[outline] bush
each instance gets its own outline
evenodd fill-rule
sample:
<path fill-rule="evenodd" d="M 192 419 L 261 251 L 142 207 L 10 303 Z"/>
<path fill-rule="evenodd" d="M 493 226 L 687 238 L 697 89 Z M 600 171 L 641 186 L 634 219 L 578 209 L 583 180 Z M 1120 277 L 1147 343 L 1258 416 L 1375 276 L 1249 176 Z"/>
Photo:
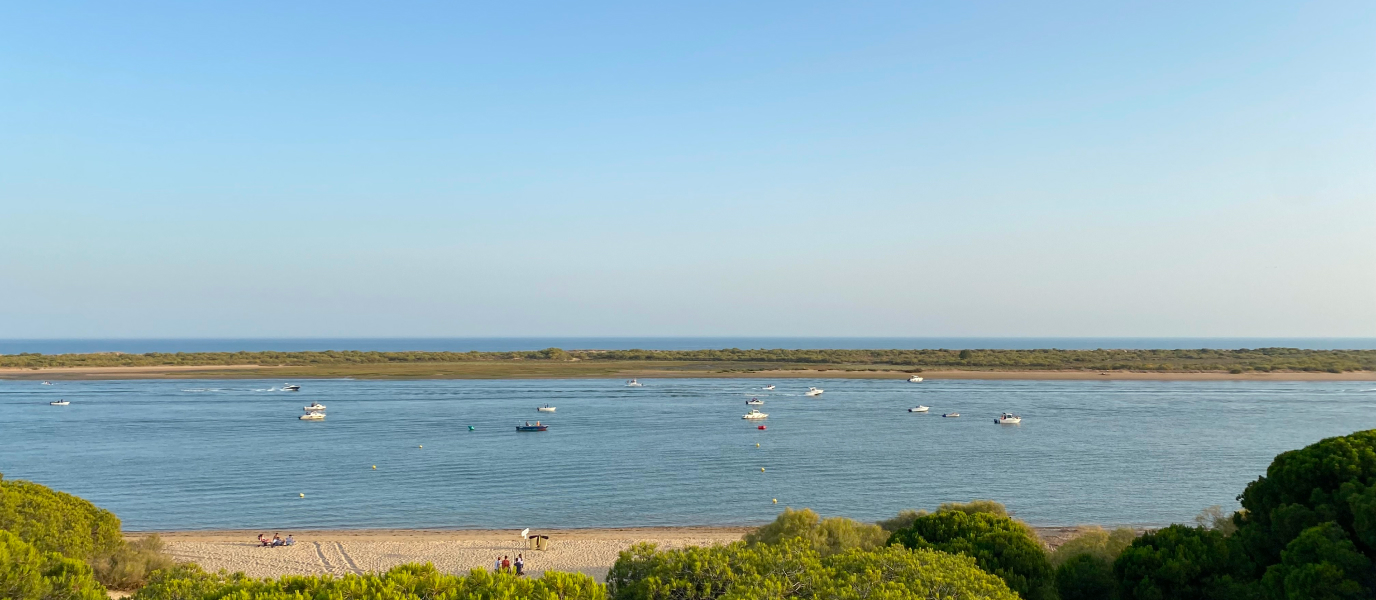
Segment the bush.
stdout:
<path fill-rule="evenodd" d="M 1075 557 L 1082 555 L 1090 555 L 1110 565 L 1123 550 L 1131 544 L 1136 536 L 1133 530 L 1126 528 L 1119 528 L 1110 532 L 1098 526 L 1081 527 L 1074 536 L 1059 546 L 1049 556 L 1050 564 L 1058 567 Z"/>
<path fill-rule="evenodd" d="M 1069 558 L 1057 568 L 1055 578 L 1057 591 L 1061 600 L 1117 600 L 1117 584 L 1111 562 L 1095 554 L 1082 553 Z"/>
<path fill-rule="evenodd" d="M 801 538 L 820 554 L 826 556 L 852 549 L 870 550 L 884 545 L 889 535 L 877 525 L 866 524 L 842 517 L 834 517 L 823 520 L 818 514 L 808 509 L 797 511 L 786 508 L 775 521 L 745 535 L 744 540 L 749 544 L 777 544 L 790 539 Z"/>
<path fill-rule="evenodd" d="M 207 573 L 192 565 L 155 573 L 149 582 L 133 596 L 131 600 L 218 600 L 223 598 L 263 600 L 336 599 L 367 600 L 410 600 L 421 598 L 440 600 L 492 599 L 504 598 L 513 599 L 606 600 L 606 589 L 587 575 L 553 572 L 545 572 L 541 578 L 533 579 L 475 569 L 466 576 L 443 574 L 431 565 L 408 564 L 396 567 L 383 574 L 369 573 L 362 575 L 328 576 L 287 576 L 276 579 L 252 579 L 241 574 Z"/>
<path fill-rule="evenodd" d="M 807 541 L 796 537 L 777 544 L 747 543 L 658 551 L 653 544 L 639 544 L 622 553 L 606 578 L 612 600 L 672 599 L 677 600 L 699 600 L 722 598 L 807 598 L 837 600 L 929 598 L 1016 600 L 1016 596 L 1000 579 L 980 570 L 970 558 L 928 550 L 912 551 L 894 546 L 869 552 L 856 549 L 827 557 L 821 556 Z"/>
<path fill-rule="evenodd" d="M 925 510 L 921 510 L 903 509 L 895 517 L 888 519 L 879 521 L 875 524 L 885 531 L 891 533 L 900 529 L 910 527 L 915 520 L 930 513 Z"/>
<path fill-rule="evenodd" d="M 931 549 L 946 552 L 963 554 L 973 557 L 980 568 L 1003 579 L 1011 589 L 1027 600 L 1049 600 L 1055 597 L 1054 574 L 1042 544 L 1031 529 L 1022 523 L 986 512 L 968 512 L 950 509 L 916 519 L 911 527 L 893 533 L 889 541 L 914 549 Z"/>
<path fill-rule="evenodd" d="M 87 561 L 92 568 L 95 578 L 106 587 L 121 590 L 130 590 L 142 585 L 153 571 L 174 566 L 171 557 L 163 553 L 163 543 L 154 535 L 131 544 L 123 540 L 119 519 L 108 511 L 98 508 L 86 500 L 27 481 L 5 481 L 0 478 L 0 530 L 8 530 L 41 552 L 57 552 L 67 557 Z"/>
<path fill-rule="evenodd" d="M 1343 598 L 1348 580 L 1360 586 L 1365 594 L 1376 597 L 1376 588 L 1367 572 L 1361 577 L 1351 571 L 1361 562 L 1348 553 L 1359 554 L 1368 564 L 1376 558 L 1376 429 L 1322 440 L 1307 447 L 1278 455 L 1267 469 L 1266 475 L 1249 484 L 1239 499 L 1243 508 L 1233 519 L 1238 528 L 1235 535 L 1253 562 L 1252 577 L 1264 577 L 1271 592 L 1282 597 L 1307 598 L 1310 590 L 1331 586 L 1332 598 Z M 1302 561 L 1313 559 L 1312 568 L 1306 568 Z"/>
<path fill-rule="evenodd" d="M 106 590 L 93 579 L 90 567 L 84 563 L 50 551 L 44 552 L 27 543 L 11 532 L 0 530 L 0 597 L 9 600 L 106 600 Z"/>
<path fill-rule="evenodd" d="M 10 531 L 42 552 L 57 552 L 71 558 L 86 560 L 113 553 L 123 544 L 119 518 L 108 511 L 98 508 L 86 500 L 27 481 L 6 481 L 0 478 L 0 529 Z"/>
<path fill-rule="evenodd" d="M 1156 532 L 1150 532 L 1136 539 L 1113 563 L 1114 576 L 1119 582 L 1119 596 L 1125 600 L 1167 600 L 1178 599 L 1241 600 L 1260 597 L 1256 587 L 1247 577 L 1250 564 L 1238 544 L 1218 531 L 1180 525 L 1173 525 Z"/>
<path fill-rule="evenodd" d="M 133 590 L 145 584 L 152 573 L 159 570 L 170 569 L 176 565 L 175 561 L 164 552 L 164 543 L 155 533 L 139 540 L 125 544 L 111 554 L 94 558 L 91 563 L 96 578 L 109 588 L 121 590 Z"/>
<path fill-rule="evenodd" d="M 980 513 L 989 514 L 1003 518 L 1008 518 L 1009 516 L 1005 506 L 998 502 L 991 500 L 980 500 L 976 499 L 966 503 L 950 502 L 941 504 L 938 508 L 937 512 L 961 512 L 969 514 L 976 514 Z"/>

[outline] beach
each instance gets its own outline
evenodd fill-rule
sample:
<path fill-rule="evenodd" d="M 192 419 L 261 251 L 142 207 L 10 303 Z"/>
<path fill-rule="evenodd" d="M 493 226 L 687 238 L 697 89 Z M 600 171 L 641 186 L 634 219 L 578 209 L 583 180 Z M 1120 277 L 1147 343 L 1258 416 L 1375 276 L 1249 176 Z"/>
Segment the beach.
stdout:
<path fill-rule="evenodd" d="M 545 570 L 586 573 L 601 582 L 621 551 L 639 542 L 649 542 L 666 549 L 737 542 L 751 527 L 667 527 L 663 528 L 587 529 L 531 531 L 550 538 L 548 551 L 533 550 L 514 530 L 341 530 L 264 532 L 246 531 L 159 532 L 169 552 L 176 560 L 194 562 L 208 570 L 241 571 L 253 577 L 358 573 L 385 570 L 401 564 L 430 562 L 444 572 L 463 573 L 475 568 L 491 568 L 499 555 L 514 558 L 523 553 L 528 575 L 537 576 Z M 296 543 L 289 547 L 262 547 L 255 541 L 259 533 L 293 535 Z M 127 537 L 138 540 L 144 533 L 133 533 Z"/>
<path fill-rule="evenodd" d="M 580 529 L 531 531 L 551 538 L 548 551 L 531 550 L 528 542 L 511 530 L 412 530 L 398 529 L 259 532 L 255 531 L 204 531 L 158 532 L 174 559 L 196 563 L 209 571 L 243 572 L 254 577 L 359 573 L 385 570 L 406 563 L 431 563 L 444 572 L 463 573 L 475 568 L 491 569 L 498 556 L 524 555 L 527 575 L 536 576 L 547 570 L 584 573 L 602 582 L 620 552 L 639 542 L 648 542 L 667 549 L 738 542 L 752 527 L 658 527 L 652 528 Z M 1050 549 L 1072 536 L 1076 528 L 1067 527 L 1035 528 Z M 289 547 L 262 547 L 255 541 L 259 533 L 293 535 L 296 543 Z M 131 541 L 146 536 L 146 532 L 126 534 Z"/>

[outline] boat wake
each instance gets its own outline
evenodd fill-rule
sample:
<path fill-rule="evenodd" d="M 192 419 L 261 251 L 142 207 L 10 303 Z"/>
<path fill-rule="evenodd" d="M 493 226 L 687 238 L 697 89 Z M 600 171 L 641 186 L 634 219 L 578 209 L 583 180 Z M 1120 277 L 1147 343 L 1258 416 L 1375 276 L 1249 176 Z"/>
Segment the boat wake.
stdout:
<path fill-rule="evenodd" d="M 220 392 L 228 390 L 220 388 L 193 388 L 189 389 L 185 389 L 181 390 L 182 392 L 193 393 Z"/>

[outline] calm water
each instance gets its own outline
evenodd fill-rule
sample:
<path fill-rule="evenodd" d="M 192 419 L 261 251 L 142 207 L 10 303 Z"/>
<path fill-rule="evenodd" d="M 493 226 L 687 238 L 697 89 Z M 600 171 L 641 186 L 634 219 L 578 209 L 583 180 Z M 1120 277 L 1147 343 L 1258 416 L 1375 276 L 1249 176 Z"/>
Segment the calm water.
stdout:
<path fill-rule="evenodd" d="M 1310 349 L 1376 349 L 1376 338 L 1185 338 L 943 337 L 492 337 L 488 338 L 308 338 L 274 339 L 269 338 L 135 339 L 20 339 L 0 340 L 0 354 L 31 352 L 47 354 L 109 352 L 143 353 L 169 352 L 306 351 L 341 350 L 378 351 L 523 351 L 557 347 L 567 349 L 603 350 L 622 349 L 691 350 L 735 348 L 834 349 L 1100 349 L 1225 349 L 1279 347 Z"/>
<path fill-rule="evenodd" d="M 783 380 L 775 393 L 759 391 L 759 380 L 648 380 L 645 388 L 626 388 L 620 380 L 506 381 L 303 381 L 300 393 L 276 391 L 281 381 L 125 381 L 57 383 L 0 381 L 0 472 L 80 495 L 116 512 L 129 529 L 389 527 L 574 527 L 760 523 L 787 505 L 870 520 L 946 501 L 994 497 L 1034 524 L 1160 524 L 1187 520 L 1208 504 L 1231 506 L 1245 484 L 1262 473 L 1275 453 L 1375 425 L 1376 384 L 1365 382 L 938 381 L 913 384 L 891 380 Z M 766 401 L 767 431 L 739 418 L 753 394 Z M 327 421 L 306 423 L 295 418 L 311 400 L 329 405 Z M 552 425 L 548 433 L 517 434 L 513 425 L 537 418 Z M 1022 426 L 996 426 L 991 420 L 1003 409 L 1025 416 Z M 809 384 L 828 390 L 820 400 L 800 396 Z M 933 407 L 929 416 L 904 411 L 918 402 Z M 534 411 L 547 401 L 559 407 L 554 416 Z M 46 405 L 59 396 L 73 402 L 65 408 Z M 961 419 L 942 419 L 946 411 L 960 411 Z"/>

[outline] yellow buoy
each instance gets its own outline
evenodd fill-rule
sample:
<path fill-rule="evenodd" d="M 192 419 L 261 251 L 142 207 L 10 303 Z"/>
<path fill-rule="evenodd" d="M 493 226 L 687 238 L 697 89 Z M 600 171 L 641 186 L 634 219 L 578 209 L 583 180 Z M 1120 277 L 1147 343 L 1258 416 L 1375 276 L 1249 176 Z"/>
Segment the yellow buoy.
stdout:
<path fill-rule="evenodd" d="M 423 448 L 423 445 L 418 445 L 418 448 Z"/>
<path fill-rule="evenodd" d="M 300 493 L 299 495 L 301 498 L 305 498 L 304 493 Z"/>
<path fill-rule="evenodd" d="M 761 446 L 759 445 L 761 444 L 757 443 L 754 445 L 758 448 Z"/>
<path fill-rule="evenodd" d="M 765 472 L 765 468 L 761 467 L 763 468 L 760 468 L 761 472 Z"/>
<path fill-rule="evenodd" d="M 775 498 L 774 500 L 773 498 L 773 503 L 776 504 L 778 503 L 777 498 Z"/>
<path fill-rule="evenodd" d="M 378 469 L 377 468 L 376 465 L 373 465 L 372 468 L 374 470 Z"/>

